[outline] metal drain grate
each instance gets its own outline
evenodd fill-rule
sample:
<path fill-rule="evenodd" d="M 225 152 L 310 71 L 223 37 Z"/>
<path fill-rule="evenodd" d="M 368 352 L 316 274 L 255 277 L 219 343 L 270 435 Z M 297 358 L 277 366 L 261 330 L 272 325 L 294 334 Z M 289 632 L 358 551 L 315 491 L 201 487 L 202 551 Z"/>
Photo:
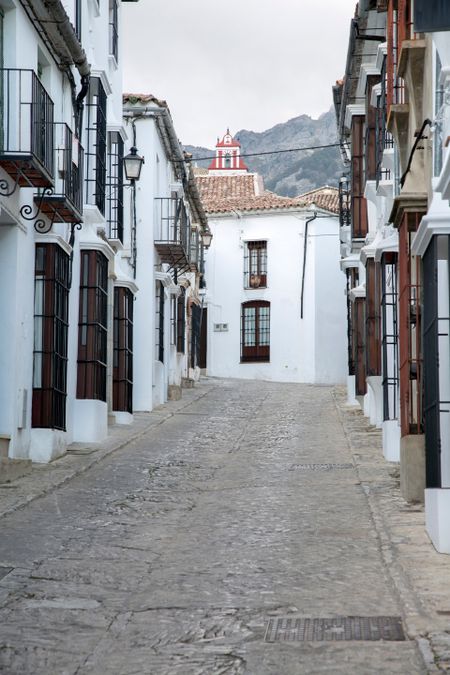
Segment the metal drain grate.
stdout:
<path fill-rule="evenodd" d="M 294 641 L 298 642 L 315 641 L 377 641 L 381 640 L 394 641 L 401 641 L 405 640 L 401 617 L 377 616 L 375 617 L 348 617 L 326 618 L 309 618 L 281 617 L 270 619 L 267 628 L 265 638 L 265 642 Z"/>
<path fill-rule="evenodd" d="M 328 471 L 338 469 L 350 469 L 354 468 L 354 465 L 350 463 L 318 463 L 314 464 L 292 464 L 289 470 L 292 471 L 296 470 L 303 471 Z"/>

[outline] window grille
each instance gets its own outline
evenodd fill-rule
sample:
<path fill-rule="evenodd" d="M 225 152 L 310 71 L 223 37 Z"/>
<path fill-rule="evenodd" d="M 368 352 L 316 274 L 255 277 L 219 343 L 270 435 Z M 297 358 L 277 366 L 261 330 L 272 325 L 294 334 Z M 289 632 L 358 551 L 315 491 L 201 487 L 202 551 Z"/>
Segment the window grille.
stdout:
<path fill-rule="evenodd" d="M 199 362 L 200 338 L 202 318 L 202 308 L 196 304 L 192 304 L 191 309 L 191 352 L 190 354 L 191 368 L 195 368 Z"/>
<path fill-rule="evenodd" d="M 118 4 L 117 0 L 109 0 L 109 52 L 118 62 Z"/>
<path fill-rule="evenodd" d="M 79 311 L 78 367 L 77 388 L 77 399 L 93 399 L 106 401 L 107 340 L 108 267 L 108 261 L 102 253 L 94 250 L 81 252 L 80 294 Z"/>
<path fill-rule="evenodd" d="M 113 410 L 132 413 L 133 369 L 133 306 L 134 296 L 129 289 L 117 286 L 114 290 L 114 313 L 113 336 L 114 347 L 113 352 Z"/>
<path fill-rule="evenodd" d="M 349 180 L 347 175 L 343 175 L 339 181 L 339 221 L 341 227 L 350 226 L 351 222 L 350 197 L 350 187 Z"/>
<path fill-rule="evenodd" d="M 412 434 L 422 433 L 423 429 L 422 422 L 422 322 L 421 301 L 422 287 L 420 258 L 412 255 L 411 251 L 412 239 L 424 214 L 420 212 L 408 212 L 404 214 L 399 229 L 399 264 L 398 268 L 399 302 L 399 361 L 400 391 L 400 415 L 402 436 Z"/>
<path fill-rule="evenodd" d="M 381 365 L 380 304 L 380 268 L 373 258 L 369 258 L 366 264 L 366 289 L 365 312 L 365 358 L 366 376 L 376 376 L 381 375 Z"/>
<path fill-rule="evenodd" d="M 241 362 L 266 362 L 270 360 L 270 303 L 266 301 L 243 302 L 241 309 Z"/>
<path fill-rule="evenodd" d="M 387 104 L 386 91 L 387 85 L 386 58 L 384 58 L 381 74 L 381 94 L 377 100 L 377 113 L 376 136 L 376 174 L 377 188 L 380 181 L 387 181 L 391 180 L 391 170 L 382 168 L 383 154 L 385 149 L 394 148 L 394 143 L 393 136 L 388 132 L 386 127 L 387 119 Z"/>
<path fill-rule="evenodd" d="M 448 450 L 448 441 L 450 406 L 448 383 L 448 363 L 450 324 L 449 285 L 450 236 L 446 235 L 433 236 L 423 258 L 424 291 L 423 306 L 423 343 L 424 365 L 424 404 L 423 408 L 426 445 L 426 488 L 441 488 L 442 484 L 442 452 Z"/>
<path fill-rule="evenodd" d="M 244 254 L 244 288 L 261 288 L 267 286 L 267 241 L 250 241 L 245 243 Z"/>
<path fill-rule="evenodd" d="M 351 302 L 350 290 L 358 285 L 358 268 L 348 268 L 346 272 L 347 278 L 347 326 L 348 348 L 348 367 L 349 375 L 355 375 L 355 368 L 356 348 L 355 344 L 356 340 L 356 335 L 355 331 L 356 327 L 352 300 Z"/>
<path fill-rule="evenodd" d="M 185 291 L 182 287 L 180 294 L 177 299 L 177 352 L 184 354 L 185 350 L 185 340 L 186 318 Z"/>
<path fill-rule="evenodd" d="M 170 345 L 176 345 L 177 335 L 177 298 L 172 295 L 170 297 Z"/>
<path fill-rule="evenodd" d="M 107 209 L 107 220 L 109 228 L 109 238 L 114 239 L 119 239 L 123 244 L 123 141 L 119 132 L 108 132 L 108 169 L 107 180 L 108 178 L 107 191 L 108 198 L 106 203 Z"/>
<path fill-rule="evenodd" d="M 156 350 L 157 360 L 164 364 L 164 320 L 165 298 L 164 286 L 161 281 L 157 281 L 156 286 L 156 304 L 155 302 L 156 310 Z"/>
<path fill-rule="evenodd" d="M 397 279 L 397 252 L 383 253 L 381 265 L 382 273 L 382 295 L 381 299 L 382 313 L 382 376 L 383 398 L 383 420 L 398 420 L 399 378 L 398 343 L 398 317 L 397 304 L 398 300 Z"/>
<path fill-rule="evenodd" d="M 66 431 L 67 362 L 69 284 L 69 257 L 57 244 L 37 244 L 35 254 L 35 286 L 34 319 L 33 390 L 32 413 L 32 426 L 36 428 L 51 428 Z"/>
<path fill-rule="evenodd" d="M 87 203 L 95 205 L 104 216 L 105 214 L 106 161 L 107 136 L 106 127 L 106 112 L 107 98 L 99 77 L 93 77 L 90 81 L 88 99 L 86 105 L 87 121 L 86 136 L 86 199 Z"/>
<path fill-rule="evenodd" d="M 365 395 L 366 391 L 365 353 L 365 324 L 364 320 L 365 312 L 365 299 L 358 296 L 353 303 L 354 345 L 355 379 L 355 389 L 357 395 Z"/>

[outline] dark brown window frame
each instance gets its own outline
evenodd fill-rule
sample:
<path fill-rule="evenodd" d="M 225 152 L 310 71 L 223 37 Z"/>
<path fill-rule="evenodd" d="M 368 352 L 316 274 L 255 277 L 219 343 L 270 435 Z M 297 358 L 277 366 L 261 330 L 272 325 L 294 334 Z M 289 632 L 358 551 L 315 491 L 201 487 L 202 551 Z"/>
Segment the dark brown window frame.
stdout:
<path fill-rule="evenodd" d="M 55 243 L 38 243 L 35 252 L 35 293 L 34 326 L 33 379 L 32 427 L 66 430 L 67 366 L 70 262 L 69 255 Z"/>
<path fill-rule="evenodd" d="M 124 146 L 122 137 L 118 131 L 110 131 L 108 134 L 108 161 L 107 184 L 107 200 L 106 207 L 107 211 L 108 233 L 109 238 L 119 240 L 123 243 L 124 180 L 123 171 L 123 158 L 124 154 L 123 149 Z"/>
<path fill-rule="evenodd" d="M 244 251 L 244 288 L 254 289 L 267 287 L 267 240 L 256 240 L 254 241 L 246 241 Z"/>
<path fill-rule="evenodd" d="M 260 301 L 250 301 L 242 303 L 241 308 L 241 363 L 252 362 L 270 362 L 270 302 L 258 300 Z M 250 319 L 248 310 L 254 309 L 254 321 Z M 263 315 L 262 309 L 269 309 L 265 318 Z M 255 344 L 249 344 L 250 342 Z"/>
<path fill-rule="evenodd" d="M 105 210 L 107 147 L 107 96 L 99 77 L 92 77 L 90 81 L 88 97 L 86 104 L 86 115 L 87 119 L 86 134 L 86 149 L 85 153 L 86 163 L 86 203 L 95 205 L 104 216 Z"/>
<path fill-rule="evenodd" d="M 177 314 L 176 337 L 177 352 L 184 354 L 185 352 L 185 342 L 186 320 L 186 298 L 185 289 L 181 287 L 180 294 L 177 299 Z"/>
<path fill-rule="evenodd" d="M 77 398 L 106 401 L 107 359 L 107 317 L 108 295 L 108 260 L 99 250 L 81 250 L 80 279 L 79 322 L 78 356 Z"/>
<path fill-rule="evenodd" d="M 133 373 L 133 308 L 134 296 L 130 289 L 123 287 L 114 287 L 114 294 L 113 350 L 113 410 L 132 413 Z"/>

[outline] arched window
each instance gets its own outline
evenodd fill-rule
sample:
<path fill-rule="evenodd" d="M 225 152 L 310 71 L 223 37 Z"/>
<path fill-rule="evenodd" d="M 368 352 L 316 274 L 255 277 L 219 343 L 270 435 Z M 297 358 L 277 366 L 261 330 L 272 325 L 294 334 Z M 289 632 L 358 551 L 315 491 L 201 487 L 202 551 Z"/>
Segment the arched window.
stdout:
<path fill-rule="evenodd" d="M 241 362 L 268 362 L 270 359 L 270 303 L 266 301 L 252 301 L 243 303 L 241 307 Z"/>

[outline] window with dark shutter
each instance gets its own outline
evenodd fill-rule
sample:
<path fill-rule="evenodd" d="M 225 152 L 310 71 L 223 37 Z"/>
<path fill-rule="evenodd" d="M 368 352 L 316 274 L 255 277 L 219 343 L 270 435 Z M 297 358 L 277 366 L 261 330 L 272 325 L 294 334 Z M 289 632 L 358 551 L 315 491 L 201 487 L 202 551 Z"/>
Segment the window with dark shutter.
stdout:
<path fill-rule="evenodd" d="M 81 251 L 80 297 L 79 308 L 78 372 L 77 383 L 77 399 L 94 399 L 106 401 L 107 343 L 107 311 L 108 289 L 108 261 L 102 253 L 94 250 Z"/>
<path fill-rule="evenodd" d="M 241 309 L 241 362 L 268 362 L 270 359 L 270 303 L 265 301 L 243 302 Z"/>
<path fill-rule="evenodd" d="M 35 255 L 35 281 L 34 326 L 33 381 L 32 426 L 36 428 L 51 428 L 66 431 L 67 362 L 69 282 L 69 255 L 55 244 L 37 244 Z"/>
<path fill-rule="evenodd" d="M 133 364 L 133 294 L 129 289 L 117 286 L 114 290 L 114 313 L 113 336 L 114 345 L 113 354 L 113 410 L 132 413 Z"/>
<path fill-rule="evenodd" d="M 244 256 L 244 288 L 259 288 L 267 286 L 267 241 L 250 241 L 245 243 Z"/>
<path fill-rule="evenodd" d="M 105 212 L 106 161 L 107 136 L 106 115 L 107 97 L 100 78 L 94 76 L 90 81 L 88 97 L 86 105 L 87 122 L 86 133 L 86 198 L 87 203 L 95 205 L 104 216 Z"/>

